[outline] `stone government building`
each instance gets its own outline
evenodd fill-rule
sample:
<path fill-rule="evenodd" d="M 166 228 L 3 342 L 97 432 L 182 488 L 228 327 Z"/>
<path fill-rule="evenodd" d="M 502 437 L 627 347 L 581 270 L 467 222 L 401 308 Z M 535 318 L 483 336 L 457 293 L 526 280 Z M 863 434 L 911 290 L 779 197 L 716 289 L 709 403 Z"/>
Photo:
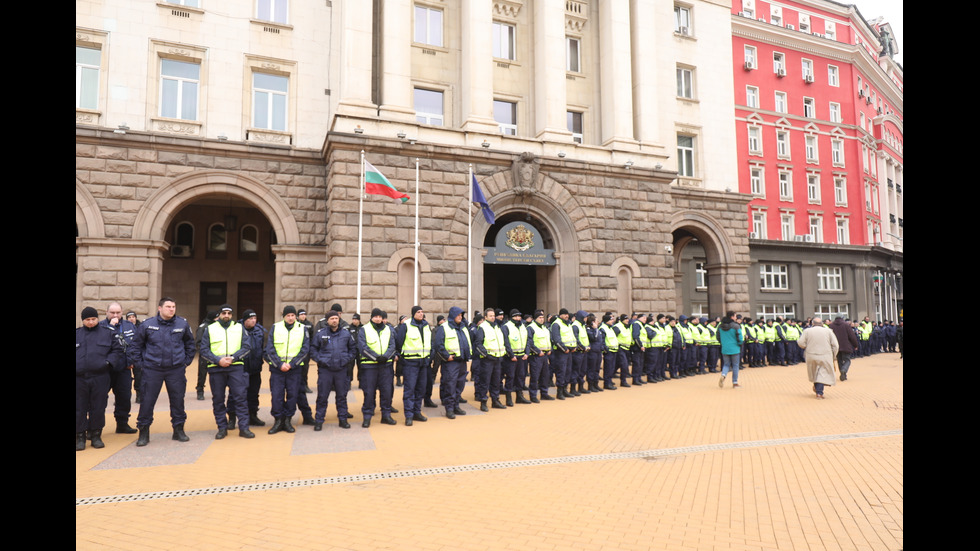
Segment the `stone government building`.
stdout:
<path fill-rule="evenodd" d="M 160 296 L 175 297 L 179 314 L 194 322 L 221 302 L 256 310 L 267 327 L 287 303 L 307 308 L 315 320 L 334 302 L 355 310 L 360 153 L 413 200 L 404 205 L 376 195 L 364 200 L 363 312 L 375 307 L 406 315 L 413 302 L 415 158 L 420 160 L 420 301 L 432 317 L 467 301 L 467 215 L 473 222 L 473 307 L 580 308 L 590 311 L 691 313 L 692 250 L 703 258 L 708 313 L 749 312 L 748 196 L 738 192 L 735 158 L 729 5 L 695 0 L 701 34 L 696 42 L 675 33 L 671 3 L 458 0 L 291 3 L 285 15 L 245 3 L 216 0 L 200 8 L 160 2 L 134 5 L 120 1 L 77 2 L 76 33 L 76 310 L 116 300 L 143 318 L 154 313 Z M 555 255 L 555 266 L 483 264 L 484 255 L 501 227 L 516 220 L 531 224 Z M 470 163 L 498 219 L 492 228 L 468 201 L 467 175 Z M 699 67 L 699 101 L 675 96 L 675 70 L 679 65 Z M 427 92 L 438 92 L 442 105 L 434 116 Z"/>

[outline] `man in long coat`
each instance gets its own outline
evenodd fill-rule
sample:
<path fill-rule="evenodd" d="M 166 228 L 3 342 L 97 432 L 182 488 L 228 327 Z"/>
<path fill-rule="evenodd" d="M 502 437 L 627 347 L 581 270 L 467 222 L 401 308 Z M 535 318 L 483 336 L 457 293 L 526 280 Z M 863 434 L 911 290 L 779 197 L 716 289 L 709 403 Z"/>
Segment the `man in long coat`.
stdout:
<path fill-rule="evenodd" d="M 813 388 L 818 398 L 822 399 L 825 385 L 835 385 L 835 375 L 834 358 L 839 350 L 839 342 L 832 330 L 824 326 L 820 318 L 813 318 L 812 327 L 805 330 L 797 343 L 799 347 L 806 350 L 806 358 L 809 380 L 814 384 Z"/>

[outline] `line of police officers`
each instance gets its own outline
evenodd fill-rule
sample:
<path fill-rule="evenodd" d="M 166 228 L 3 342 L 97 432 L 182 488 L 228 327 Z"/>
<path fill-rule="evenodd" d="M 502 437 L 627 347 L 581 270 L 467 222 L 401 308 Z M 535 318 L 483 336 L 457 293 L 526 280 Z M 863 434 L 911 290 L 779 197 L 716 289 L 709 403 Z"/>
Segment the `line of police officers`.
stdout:
<path fill-rule="evenodd" d="M 438 407 L 431 399 L 436 372 L 441 371 L 440 398 L 448 419 L 461 415 L 468 361 L 476 400 L 484 411 L 617 389 L 616 375 L 622 388 L 719 371 L 718 319 L 647 314 L 595 316 L 580 310 L 573 315 L 565 308 L 547 320 L 543 309 L 526 316 L 515 308 L 506 319 L 503 310 L 488 308 L 467 325 L 462 308 L 454 307 L 431 328 L 421 307 L 413 306 L 411 318 L 393 328 L 383 310 L 373 309 L 369 323 L 361 325 L 357 314 L 349 325 L 341 319 L 342 309 L 337 303 L 315 327 L 291 305 L 284 308 L 281 320 L 272 326 L 267 339 L 254 311 L 246 310 L 240 322 L 233 321 L 233 307 L 223 304 L 217 319 L 205 325 L 198 347 L 210 380 L 218 440 L 238 425 L 240 437 L 253 438 L 250 427 L 266 424 L 257 415 L 262 360 L 269 364 L 273 425 L 268 433 L 295 432 L 291 419 L 300 408 L 305 423 L 322 430 L 330 393 L 334 392 L 339 426 L 349 429 L 347 399 L 355 363 L 361 392 L 363 427 L 369 427 L 380 395 L 381 423 L 394 425 L 393 398 L 396 360 L 404 378 L 403 401 L 406 425 L 427 421 L 421 407 Z M 76 449 L 84 449 L 86 432 L 95 447 L 100 447 L 110 374 L 138 367 L 144 373 L 136 393 L 142 398 L 136 429 L 129 428 L 124 383 L 116 393 L 117 433 L 139 433 L 137 446 L 147 446 L 154 405 L 164 383 L 169 393 L 174 440 L 186 441 L 184 408 L 185 372 L 195 353 L 194 338 L 185 319 L 175 315 L 176 304 L 168 297 L 159 302 L 158 315 L 135 327 L 113 322 L 114 309 L 104 323 L 89 324 L 96 310 L 87 308 L 76 337 Z M 793 320 L 753 320 L 740 319 L 749 366 L 797 363 L 799 347 L 785 345 L 798 339 L 801 331 Z M 318 378 L 315 416 L 306 398 L 304 375 L 310 359 L 316 361 Z"/>

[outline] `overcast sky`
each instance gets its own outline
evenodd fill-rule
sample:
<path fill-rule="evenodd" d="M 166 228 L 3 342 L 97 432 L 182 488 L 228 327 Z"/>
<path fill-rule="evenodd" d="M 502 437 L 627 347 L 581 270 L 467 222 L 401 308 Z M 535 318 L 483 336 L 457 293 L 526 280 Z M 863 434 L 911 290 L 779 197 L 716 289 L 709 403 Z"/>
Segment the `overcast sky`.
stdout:
<path fill-rule="evenodd" d="M 899 53 L 894 57 L 904 68 L 903 55 L 905 51 L 905 36 L 903 30 L 903 2 L 892 0 L 843 0 L 843 3 L 853 3 L 857 7 L 864 18 L 869 21 L 879 16 L 884 16 L 886 21 L 890 23 L 898 44 Z"/>

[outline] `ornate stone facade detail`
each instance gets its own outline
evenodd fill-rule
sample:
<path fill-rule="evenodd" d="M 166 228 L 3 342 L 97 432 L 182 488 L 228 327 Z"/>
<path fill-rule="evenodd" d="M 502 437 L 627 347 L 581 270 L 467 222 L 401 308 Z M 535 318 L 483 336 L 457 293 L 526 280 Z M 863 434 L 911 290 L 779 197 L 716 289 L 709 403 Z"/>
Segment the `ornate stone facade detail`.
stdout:
<path fill-rule="evenodd" d="M 188 135 L 199 135 L 201 132 L 201 127 L 200 123 L 192 122 L 183 122 L 167 120 L 153 120 L 153 126 L 154 130 L 168 133 Z"/>
<path fill-rule="evenodd" d="M 565 13 L 565 22 L 566 30 L 576 33 L 581 33 L 587 21 L 588 9 L 588 3 L 574 0 L 566 0 Z"/>
<path fill-rule="evenodd" d="M 251 141 L 284 145 L 289 145 L 291 142 L 291 134 L 283 132 L 268 131 L 249 129 L 248 134 L 248 141 Z"/>
<path fill-rule="evenodd" d="M 539 161 L 532 152 L 523 152 L 519 157 L 514 160 L 512 165 L 514 188 L 514 192 L 517 196 L 522 197 L 529 196 L 534 194 L 539 168 Z"/>
<path fill-rule="evenodd" d="M 511 0 L 495 0 L 493 4 L 493 11 L 494 15 L 513 19 L 516 19 L 520 10 L 523 6 L 522 2 L 518 2 Z"/>

